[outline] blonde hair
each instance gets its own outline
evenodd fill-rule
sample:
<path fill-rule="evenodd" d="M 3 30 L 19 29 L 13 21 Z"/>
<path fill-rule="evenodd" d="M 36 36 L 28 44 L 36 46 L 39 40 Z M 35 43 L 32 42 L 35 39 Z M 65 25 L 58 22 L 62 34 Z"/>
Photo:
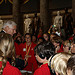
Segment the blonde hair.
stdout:
<path fill-rule="evenodd" d="M 6 66 L 6 64 L 8 57 L 11 58 L 11 62 L 14 63 L 15 57 L 15 52 L 14 43 L 11 35 L 4 33 L 0 33 L 0 57 L 2 57 L 2 66 L 0 70 L 0 75 L 2 75 L 4 67 Z"/>
<path fill-rule="evenodd" d="M 71 55 L 67 53 L 59 53 L 55 55 L 54 54 L 53 58 L 49 58 L 51 59 L 51 62 L 49 61 L 51 65 L 50 65 L 52 70 L 53 70 L 59 74 L 62 75 L 67 75 L 67 62 L 70 57 L 71 57 Z"/>

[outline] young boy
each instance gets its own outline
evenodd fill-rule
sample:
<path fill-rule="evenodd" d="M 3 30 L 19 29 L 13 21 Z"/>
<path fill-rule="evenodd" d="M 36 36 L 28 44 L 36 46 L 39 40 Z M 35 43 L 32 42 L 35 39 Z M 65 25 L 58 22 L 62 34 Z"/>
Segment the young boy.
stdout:
<path fill-rule="evenodd" d="M 50 70 L 48 66 L 48 61 L 49 57 L 55 53 L 55 49 L 54 45 L 50 42 L 46 42 L 48 41 L 41 43 L 36 46 L 34 50 L 35 50 L 35 54 L 37 54 L 35 56 L 38 62 L 42 64 L 34 73 L 34 75 L 51 75 Z"/>

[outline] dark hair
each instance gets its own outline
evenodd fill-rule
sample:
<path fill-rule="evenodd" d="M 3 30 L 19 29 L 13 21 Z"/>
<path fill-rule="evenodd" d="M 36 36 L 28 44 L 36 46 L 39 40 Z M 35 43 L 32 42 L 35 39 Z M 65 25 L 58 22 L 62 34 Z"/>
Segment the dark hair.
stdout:
<path fill-rule="evenodd" d="M 43 39 L 41 40 L 45 41 L 43 37 L 40 37 L 36 40 Z"/>
<path fill-rule="evenodd" d="M 59 45 L 61 48 L 62 40 L 58 35 L 57 37 L 53 37 L 53 38 L 52 42 L 59 43 Z"/>
<path fill-rule="evenodd" d="M 37 37 L 34 33 L 32 36 L 31 34 L 31 39 L 34 35 L 35 37 L 37 42 Z"/>
<path fill-rule="evenodd" d="M 72 70 L 72 75 L 75 75 L 75 55 L 74 55 L 70 57 L 67 63 L 67 68 L 71 70 Z"/>
<path fill-rule="evenodd" d="M 25 38 L 27 34 L 28 35 L 31 37 L 31 34 L 30 33 L 26 33 L 25 36 Z"/>
<path fill-rule="evenodd" d="M 44 41 L 46 42 L 43 42 L 37 45 L 34 49 L 35 53 L 38 53 L 36 54 L 40 56 L 38 57 L 41 57 L 43 60 L 46 56 L 47 60 L 48 60 L 50 56 L 54 54 L 55 53 L 55 49 L 54 45 L 50 42 Z"/>
<path fill-rule="evenodd" d="M 50 34 L 49 33 L 43 33 L 43 35 L 46 34 L 48 37 L 48 42 L 50 39 Z M 45 40 L 45 39 L 44 38 L 44 40 Z"/>
<path fill-rule="evenodd" d="M 21 44 L 22 42 L 22 37 L 21 36 L 17 36 L 16 40 L 15 41 L 16 43 Z M 21 41 L 18 40 L 19 37 Z"/>

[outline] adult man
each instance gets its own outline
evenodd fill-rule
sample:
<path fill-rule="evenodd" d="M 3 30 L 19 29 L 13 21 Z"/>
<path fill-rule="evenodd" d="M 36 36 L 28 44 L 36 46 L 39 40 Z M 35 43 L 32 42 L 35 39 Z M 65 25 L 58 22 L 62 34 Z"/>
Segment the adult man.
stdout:
<path fill-rule="evenodd" d="M 16 33 L 16 23 L 13 21 L 9 20 L 5 22 L 4 21 L 3 30 L 0 32 L 4 32 L 9 34 L 13 36 L 14 33 Z"/>
<path fill-rule="evenodd" d="M 26 33 L 25 36 L 26 43 L 19 44 L 21 45 L 19 46 L 21 50 L 21 55 L 23 60 L 24 59 L 25 60 L 25 64 L 28 63 L 28 64 L 24 69 L 24 70 L 29 71 L 31 72 L 36 70 L 38 66 L 36 60 L 35 56 L 34 55 L 34 47 L 37 45 L 31 42 L 31 35 L 28 33 Z"/>

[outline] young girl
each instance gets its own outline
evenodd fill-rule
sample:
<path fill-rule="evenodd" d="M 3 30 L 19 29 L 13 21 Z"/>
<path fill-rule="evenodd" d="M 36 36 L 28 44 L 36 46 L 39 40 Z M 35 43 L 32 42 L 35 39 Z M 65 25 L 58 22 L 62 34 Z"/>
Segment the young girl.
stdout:
<path fill-rule="evenodd" d="M 14 43 L 11 35 L 4 33 L 0 33 L 0 75 L 21 75 L 20 71 L 15 67 L 14 67 L 11 65 L 10 64 L 8 60 L 10 57 L 11 63 L 12 64 L 14 64 L 15 56 L 15 52 Z"/>
<path fill-rule="evenodd" d="M 43 37 L 45 41 L 50 41 L 49 34 L 50 33 L 45 33 L 44 32 Z"/>
<path fill-rule="evenodd" d="M 67 40 L 63 42 L 64 46 L 63 44 L 63 51 L 67 53 L 70 53 L 71 55 L 71 42 L 68 40 Z"/>
<path fill-rule="evenodd" d="M 50 57 L 49 64 L 50 68 L 51 66 L 52 72 L 55 72 L 56 74 L 57 75 L 67 75 L 67 63 L 68 59 L 72 56 L 70 54 L 66 53 L 59 53 L 55 55 Z"/>

